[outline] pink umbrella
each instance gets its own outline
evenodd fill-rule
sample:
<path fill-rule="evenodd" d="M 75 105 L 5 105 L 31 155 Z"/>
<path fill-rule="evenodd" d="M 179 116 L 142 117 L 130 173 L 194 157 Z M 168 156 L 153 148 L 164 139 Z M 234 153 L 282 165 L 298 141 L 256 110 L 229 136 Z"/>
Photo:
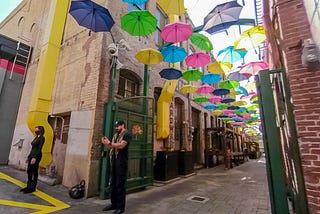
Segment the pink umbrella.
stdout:
<path fill-rule="evenodd" d="M 251 62 L 244 65 L 240 67 L 239 73 L 244 75 L 248 75 L 252 76 L 254 75 L 261 70 L 264 70 L 268 68 L 268 64 L 264 63 L 266 62 L 260 61 L 258 62 Z"/>
<path fill-rule="evenodd" d="M 183 23 L 179 22 L 174 22 L 176 23 L 169 24 L 163 27 L 162 31 L 160 34 L 161 37 L 167 42 L 171 42 L 175 43 L 187 40 L 191 36 L 193 32 L 191 26 L 188 24 Z"/>
<path fill-rule="evenodd" d="M 222 98 L 219 96 L 213 96 L 209 98 L 209 102 L 214 103 L 218 103 L 222 101 Z"/>
<path fill-rule="evenodd" d="M 222 113 L 226 114 L 230 114 L 234 111 L 232 110 L 226 109 L 222 111 L 224 112 Z"/>
<path fill-rule="evenodd" d="M 193 67 L 201 67 L 205 66 L 209 63 L 211 59 L 209 54 L 204 53 L 200 52 L 201 53 L 194 53 L 186 57 L 185 61 L 188 66 Z"/>
<path fill-rule="evenodd" d="M 214 91 L 214 89 L 211 85 L 207 84 L 206 84 L 199 86 L 199 87 L 197 91 L 197 93 L 203 93 L 201 94 L 210 93 Z"/>

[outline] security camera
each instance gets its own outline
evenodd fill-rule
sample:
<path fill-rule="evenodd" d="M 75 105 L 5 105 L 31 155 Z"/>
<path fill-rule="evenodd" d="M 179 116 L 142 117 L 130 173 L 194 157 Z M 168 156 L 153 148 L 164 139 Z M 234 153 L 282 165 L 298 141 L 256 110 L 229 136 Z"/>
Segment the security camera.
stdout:
<path fill-rule="evenodd" d="M 111 43 L 108 47 L 109 54 L 112 56 L 118 56 L 118 47 L 115 45 L 117 44 Z"/>
<path fill-rule="evenodd" d="M 132 49 L 129 44 L 128 44 L 126 40 L 122 39 L 119 41 L 119 44 L 122 50 L 123 49 L 124 49 L 128 51 L 131 51 Z"/>

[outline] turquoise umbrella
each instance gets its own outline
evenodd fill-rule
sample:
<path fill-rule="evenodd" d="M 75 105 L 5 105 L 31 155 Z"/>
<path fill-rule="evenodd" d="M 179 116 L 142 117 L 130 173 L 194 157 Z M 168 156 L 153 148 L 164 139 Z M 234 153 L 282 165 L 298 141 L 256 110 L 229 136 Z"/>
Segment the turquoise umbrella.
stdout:
<path fill-rule="evenodd" d="M 163 57 L 164 60 L 162 61 L 173 63 L 183 61 L 187 55 L 187 53 L 184 48 L 172 45 L 170 46 L 164 47 L 161 49 L 161 53 Z"/>

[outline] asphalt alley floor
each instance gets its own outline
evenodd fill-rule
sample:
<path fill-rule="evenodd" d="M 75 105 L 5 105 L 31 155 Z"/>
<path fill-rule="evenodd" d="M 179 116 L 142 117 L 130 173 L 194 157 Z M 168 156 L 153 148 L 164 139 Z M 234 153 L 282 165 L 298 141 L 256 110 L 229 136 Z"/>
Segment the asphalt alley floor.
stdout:
<path fill-rule="evenodd" d="M 226 171 L 223 165 L 211 168 L 197 170 L 194 175 L 177 179 L 173 182 L 166 184 L 156 183 L 142 191 L 132 193 L 127 195 L 126 213 L 131 214 L 161 214 L 165 213 L 174 214 L 260 214 L 270 214 L 271 212 L 266 172 L 264 158 L 256 160 L 251 160 Z M 26 172 L 17 170 L 7 166 L 0 166 L 0 214 L 51 213 L 59 214 L 66 213 L 74 214 L 81 213 L 112 213 L 112 211 L 105 212 L 101 211 L 103 207 L 110 203 L 110 200 L 102 200 L 97 197 L 76 200 L 69 197 L 67 188 L 61 185 L 50 186 L 40 181 L 38 185 L 38 190 L 31 194 L 25 194 L 18 191 L 25 185 L 26 177 Z"/>

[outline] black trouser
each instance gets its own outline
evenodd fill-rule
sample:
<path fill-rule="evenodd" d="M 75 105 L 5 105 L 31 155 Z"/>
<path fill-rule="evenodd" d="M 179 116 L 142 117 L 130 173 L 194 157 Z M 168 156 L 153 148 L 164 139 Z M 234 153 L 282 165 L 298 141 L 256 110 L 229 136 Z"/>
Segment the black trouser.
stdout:
<path fill-rule="evenodd" d="M 127 178 L 127 170 L 128 166 L 127 161 L 125 161 L 114 158 L 112 161 L 112 169 L 110 179 L 110 185 L 111 203 L 116 209 L 125 210 L 126 196 L 126 190 L 125 186 Z"/>
<path fill-rule="evenodd" d="M 28 160 L 28 164 L 27 171 L 28 179 L 27 188 L 33 190 L 37 189 L 36 188 L 38 177 L 38 173 L 39 165 L 41 158 L 38 158 L 34 164 L 31 164 L 31 159 Z"/>

